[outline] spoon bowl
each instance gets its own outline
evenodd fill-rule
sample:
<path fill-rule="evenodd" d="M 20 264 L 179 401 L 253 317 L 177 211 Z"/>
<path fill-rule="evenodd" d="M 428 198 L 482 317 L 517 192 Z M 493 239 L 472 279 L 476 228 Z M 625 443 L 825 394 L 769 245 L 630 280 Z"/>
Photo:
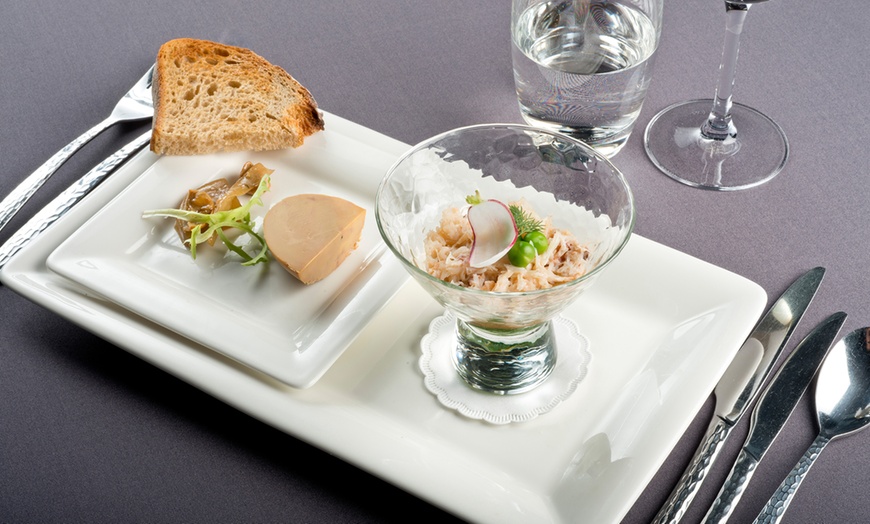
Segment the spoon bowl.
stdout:
<path fill-rule="evenodd" d="M 815 387 L 815 402 L 819 432 L 816 438 L 756 518 L 755 523 L 772 523 L 779 522 L 802 481 L 817 458 L 831 440 L 853 433 L 867 426 L 870 421 L 870 328 L 865 327 L 850 332 L 831 349 L 817 377 Z"/>
<path fill-rule="evenodd" d="M 824 366 L 820 371 L 815 390 L 815 402 L 820 430 L 820 434 L 832 439 L 858 431 L 870 423 L 870 366 L 870 328 L 861 328 L 850 333 L 832 349 Z"/>

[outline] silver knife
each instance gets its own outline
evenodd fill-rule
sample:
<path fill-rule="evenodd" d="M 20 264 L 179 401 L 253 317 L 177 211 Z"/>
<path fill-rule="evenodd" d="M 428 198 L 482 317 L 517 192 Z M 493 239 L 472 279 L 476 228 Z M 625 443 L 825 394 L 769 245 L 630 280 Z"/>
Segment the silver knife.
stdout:
<path fill-rule="evenodd" d="M 825 268 L 817 267 L 810 270 L 794 281 L 759 321 L 737 353 L 714 390 L 716 401 L 713 417 L 693 457 L 673 491 L 652 522 L 659 524 L 679 522 L 713 464 L 730 432 L 746 411 L 757 394 L 775 362 L 810 303 L 824 276 Z"/>
<path fill-rule="evenodd" d="M 95 187 L 113 172 L 115 168 L 149 142 L 152 131 L 148 131 L 132 141 L 101 162 L 54 199 L 35 215 L 5 243 L 0 248 L 0 271 L 12 257 L 71 209 Z"/>
<path fill-rule="evenodd" d="M 723 486 L 704 519 L 704 523 L 717 523 L 726 521 L 736 506 L 755 469 L 789 417 L 822 363 L 846 318 L 846 313 L 839 312 L 830 316 L 820 324 L 794 349 L 765 390 L 753 411 L 748 436 Z"/>

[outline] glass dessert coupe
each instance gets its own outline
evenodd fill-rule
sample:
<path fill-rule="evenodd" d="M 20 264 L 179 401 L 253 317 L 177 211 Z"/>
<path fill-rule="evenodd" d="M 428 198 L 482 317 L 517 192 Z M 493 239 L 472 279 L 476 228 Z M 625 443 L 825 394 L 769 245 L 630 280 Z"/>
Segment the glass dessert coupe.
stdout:
<path fill-rule="evenodd" d="M 392 166 L 378 188 L 375 208 L 376 220 L 384 241 L 418 283 L 456 319 L 453 361 L 458 374 L 473 388 L 501 395 L 528 391 L 544 382 L 556 364 L 557 346 L 551 320 L 588 288 L 621 251 L 630 237 L 635 218 L 633 196 L 623 176 L 611 162 L 583 143 L 563 135 L 523 125 L 503 124 L 483 124 L 456 129 L 429 139 L 413 147 Z M 478 290 L 446 282 L 427 273 L 424 241 L 429 231 L 437 227 L 446 208 L 466 206 L 466 197 L 478 191 L 484 198 L 509 203 L 523 201 L 542 218 L 550 217 L 554 227 L 571 231 L 590 251 L 584 276 L 551 288 L 519 292 L 495 292 Z"/>

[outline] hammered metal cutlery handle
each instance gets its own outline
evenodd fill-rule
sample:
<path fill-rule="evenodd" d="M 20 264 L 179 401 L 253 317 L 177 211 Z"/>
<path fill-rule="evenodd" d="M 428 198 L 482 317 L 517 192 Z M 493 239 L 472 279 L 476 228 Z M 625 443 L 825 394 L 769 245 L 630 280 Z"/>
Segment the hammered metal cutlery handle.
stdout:
<path fill-rule="evenodd" d="M 10 238 L 0 249 L 0 270 L 21 249 L 70 210 L 85 196 L 104 179 L 122 162 L 149 142 L 151 133 L 148 131 L 131 142 L 100 163 L 58 196 Z"/>
<path fill-rule="evenodd" d="M 711 422 L 689 466 L 672 492 L 668 500 L 663 506 L 652 522 L 659 524 L 673 524 L 681 520 L 720 451 L 733 426 L 716 416 Z"/>
<path fill-rule="evenodd" d="M 819 435 L 810 446 L 796 465 L 783 481 L 756 518 L 753 524 L 769 524 L 778 523 L 782 517 L 804 478 L 815 461 L 831 439 L 823 435 Z"/>
<path fill-rule="evenodd" d="M 702 522 L 707 523 L 718 523 L 727 521 L 736 506 L 755 470 L 759 462 L 744 450 L 741 450 L 734 465 L 719 494 Z"/>
<path fill-rule="evenodd" d="M 139 120 L 153 117 L 154 111 L 151 89 L 153 78 L 154 64 L 146 72 L 124 95 L 117 103 L 108 117 L 84 133 L 57 152 L 13 190 L 0 204 L 0 230 L 4 227 L 10 220 L 43 184 L 57 171 L 60 166 L 82 147 L 107 128 L 119 122 Z"/>
<path fill-rule="evenodd" d="M 33 195 L 72 155 L 96 136 L 118 120 L 111 118 L 107 118 L 71 142 L 56 153 L 30 175 L 0 202 L 0 231 Z"/>

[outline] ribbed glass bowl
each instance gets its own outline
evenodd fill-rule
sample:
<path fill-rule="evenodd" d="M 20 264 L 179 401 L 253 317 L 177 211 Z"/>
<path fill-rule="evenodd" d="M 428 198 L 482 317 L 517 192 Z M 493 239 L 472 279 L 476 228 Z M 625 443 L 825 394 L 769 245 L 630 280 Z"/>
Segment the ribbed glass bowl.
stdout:
<path fill-rule="evenodd" d="M 406 152 L 390 169 L 379 186 L 374 214 L 383 240 L 417 282 L 457 318 L 457 344 L 454 359 L 459 373 L 475 388 L 502 394 L 526 391 L 542 382 L 554 367 L 557 351 L 550 333 L 550 320 L 585 291 L 625 247 L 634 226 L 633 196 L 624 177 L 611 162 L 584 144 L 563 135 L 522 125 L 504 124 L 483 124 L 456 129 L 423 141 Z M 555 227 L 571 231 L 590 251 L 584 276 L 552 288 L 520 292 L 491 292 L 462 287 L 437 278 L 427 273 L 424 241 L 429 231 L 437 227 L 446 208 L 464 206 L 466 196 L 476 193 L 505 202 L 526 201 L 538 215 L 551 218 Z"/>

